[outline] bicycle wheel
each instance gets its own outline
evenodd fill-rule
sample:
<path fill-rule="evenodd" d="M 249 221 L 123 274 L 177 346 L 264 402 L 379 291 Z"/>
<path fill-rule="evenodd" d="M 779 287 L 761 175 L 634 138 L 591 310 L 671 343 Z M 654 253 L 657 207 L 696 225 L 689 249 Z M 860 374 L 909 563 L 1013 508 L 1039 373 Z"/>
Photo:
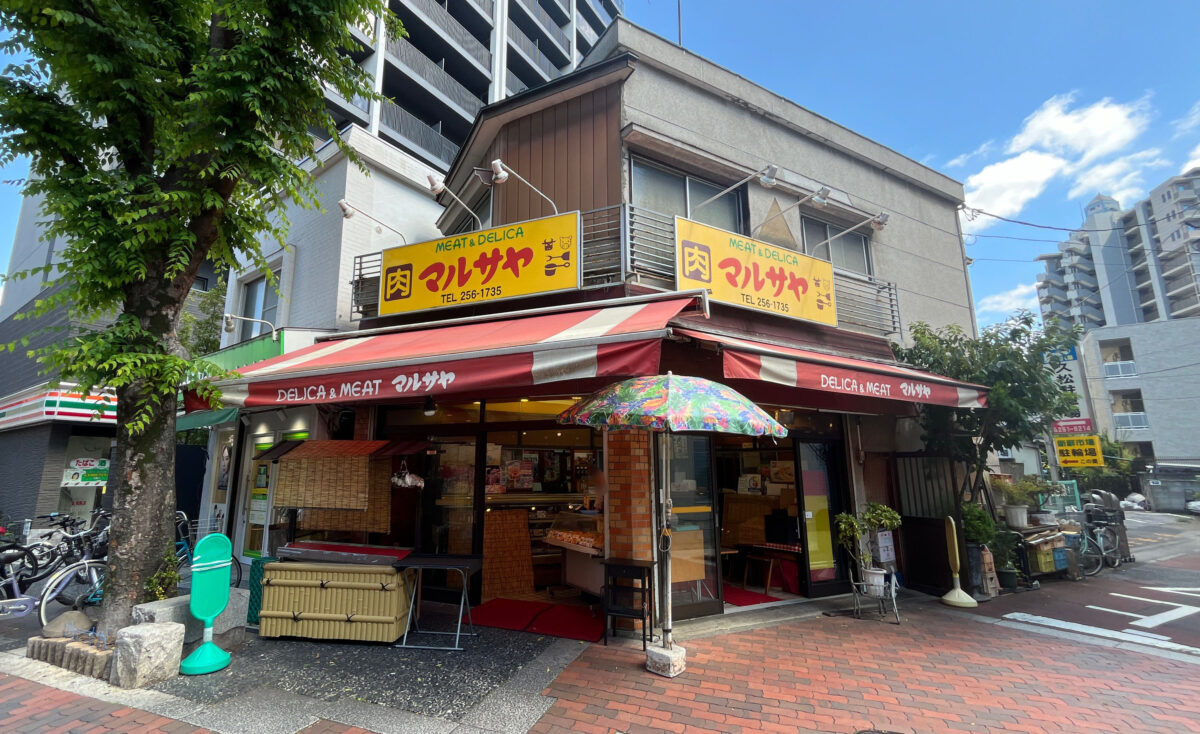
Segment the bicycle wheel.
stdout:
<path fill-rule="evenodd" d="M 61 570 L 48 581 L 40 597 L 38 610 L 40 623 L 44 626 L 61 613 L 72 609 L 88 613 L 89 608 L 98 608 L 102 601 L 103 584 L 107 570 L 106 563 L 96 560 L 86 560 L 71 565 Z"/>
<path fill-rule="evenodd" d="M 232 559 L 231 572 L 231 580 L 230 584 L 231 588 L 240 588 L 242 582 L 243 570 L 240 562 L 235 554 Z"/>
<path fill-rule="evenodd" d="M 1087 576 L 1094 576 L 1103 568 L 1104 562 L 1104 558 L 1102 552 L 1093 539 L 1082 533 L 1080 540 L 1080 548 L 1078 554 L 1078 561 L 1081 572 Z"/>
<path fill-rule="evenodd" d="M 1112 568 L 1118 568 L 1121 564 L 1121 558 L 1119 550 L 1119 542 L 1118 537 L 1115 531 L 1112 527 L 1103 527 L 1096 532 L 1097 538 L 1105 564 Z"/>
<path fill-rule="evenodd" d="M 0 580 L 3 584 L 0 588 L 0 598 L 5 598 L 11 595 L 12 588 L 9 582 L 15 578 L 18 591 L 22 593 L 31 585 L 38 573 L 38 564 L 35 554 L 28 548 L 16 543 L 0 544 Z"/>

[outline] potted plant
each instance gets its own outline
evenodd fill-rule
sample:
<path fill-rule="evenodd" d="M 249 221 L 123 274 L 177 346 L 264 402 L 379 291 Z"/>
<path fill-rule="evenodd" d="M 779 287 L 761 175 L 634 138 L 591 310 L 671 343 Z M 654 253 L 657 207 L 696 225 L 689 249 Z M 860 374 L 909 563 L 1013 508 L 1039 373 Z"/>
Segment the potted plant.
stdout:
<path fill-rule="evenodd" d="M 996 531 L 993 541 L 988 545 L 992 552 L 996 566 L 997 579 L 1001 588 L 1011 591 L 1015 591 L 1018 583 L 1018 572 L 1013 563 L 1014 554 L 1017 537 L 1016 533 L 1006 530 Z"/>
<path fill-rule="evenodd" d="M 874 560 L 871 549 L 873 536 L 877 539 L 878 532 L 891 532 L 901 526 L 901 516 L 894 510 L 877 502 L 869 502 L 860 514 L 841 513 L 835 517 L 837 529 L 838 543 L 844 548 L 859 567 L 869 595 L 882 597 L 885 591 L 887 569 L 873 567 Z"/>
<path fill-rule="evenodd" d="M 1037 480 L 1027 477 L 1015 482 L 993 479 L 991 483 L 992 489 L 1000 493 L 1005 500 L 1005 519 L 1008 525 L 1012 527 L 1021 528 L 1029 526 L 1028 515 L 1031 506 L 1036 510 L 1040 505 L 1040 499 L 1039 494 L 1043 488 Z"/>
<path fill-rule="evenodd" d="M 979 589 L 982 585 L 982 546 L 990 546 L 996 535 L 996 526 L 993 517 L 983 506 L 974 502 L 965 504 L 962 508 L 962 521 L 967 553 L 969 576 L 973 587 Z"/>

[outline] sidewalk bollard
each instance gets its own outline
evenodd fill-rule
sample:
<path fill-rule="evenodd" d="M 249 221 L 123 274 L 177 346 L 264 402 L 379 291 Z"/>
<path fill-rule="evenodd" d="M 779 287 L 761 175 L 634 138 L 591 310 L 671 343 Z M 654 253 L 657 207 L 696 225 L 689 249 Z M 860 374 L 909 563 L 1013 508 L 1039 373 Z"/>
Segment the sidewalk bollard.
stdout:
<path fill-rule="evenodd" d="M 948 553 L 949 557 L 953 588 L 941 598 L 942 603 L 951 606 L 969 608 L 977 607 L 978 603 L 968 594 L 962 590 L 959 577 L 960 569 L 960 562 L 958 550 L 958 542 L 956 526 L 953 517 L 947 516 L 945 520 L 945 528 Z"/>
<path fill-rule="evenodd" d="M 226 668 L 230 662 L 230 655 L 212 641 L 214 620 L 228 605 L 232 562 L 232 547 L 229 538 L 224 535 L 215 533 L 202 538 L 197 544 L 193 556 L 190 607 L 191 613 L 204 624 L 203 643 L 181 663 L 180 669 L 183 674 L 192 675 L 211 673 Z"/>

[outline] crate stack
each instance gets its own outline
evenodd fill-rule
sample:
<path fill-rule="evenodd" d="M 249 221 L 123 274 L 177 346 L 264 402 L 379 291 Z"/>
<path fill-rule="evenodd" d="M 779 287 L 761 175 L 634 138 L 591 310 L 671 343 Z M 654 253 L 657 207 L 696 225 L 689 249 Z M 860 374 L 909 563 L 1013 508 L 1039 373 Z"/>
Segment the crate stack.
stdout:
<path fill-rule="evenodd" d="M 981 559 L 982 593 L 994 598 L 1000 594 L 1000 587 L 995 567 L 994 557 L 991 551 L 986 546 L 981 549 Z"/>

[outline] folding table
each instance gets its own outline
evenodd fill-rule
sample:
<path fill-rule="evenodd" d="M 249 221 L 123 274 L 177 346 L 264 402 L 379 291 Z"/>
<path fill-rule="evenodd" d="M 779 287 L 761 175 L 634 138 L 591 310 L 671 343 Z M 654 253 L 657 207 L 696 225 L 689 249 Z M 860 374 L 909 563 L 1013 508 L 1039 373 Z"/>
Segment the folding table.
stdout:
<path fill-rule="evenodd" d="M 396 561 L 392 566 L 405 571 L 411 569 L 416 571 L 416 580 L 408 612 L 408 618 L 403 639 L 393 647 L 441 650 L 463 650 L 460 644 L 461 636 L 476 636 L 470 612 L 469 593 L 469 578 L 482 570 L 482 556 L 419 555 L 414 553 Z M 458 573 L 461 580 L 459 607 L 455 632 L 445 632 L 421 630 L 414 616 L 414 609 L 420 604 L 424 570 L 439 570 Z M 440 635 L 454 635 L 454 647 L 408 644 L 407 639 L 411 630 L 421 634 Z M 462 632 L 462 619 L 465 611 L 467 618 L 470 632 Z M 408 583 L 407 574 L 403 574 L 404 583 Z"/>

